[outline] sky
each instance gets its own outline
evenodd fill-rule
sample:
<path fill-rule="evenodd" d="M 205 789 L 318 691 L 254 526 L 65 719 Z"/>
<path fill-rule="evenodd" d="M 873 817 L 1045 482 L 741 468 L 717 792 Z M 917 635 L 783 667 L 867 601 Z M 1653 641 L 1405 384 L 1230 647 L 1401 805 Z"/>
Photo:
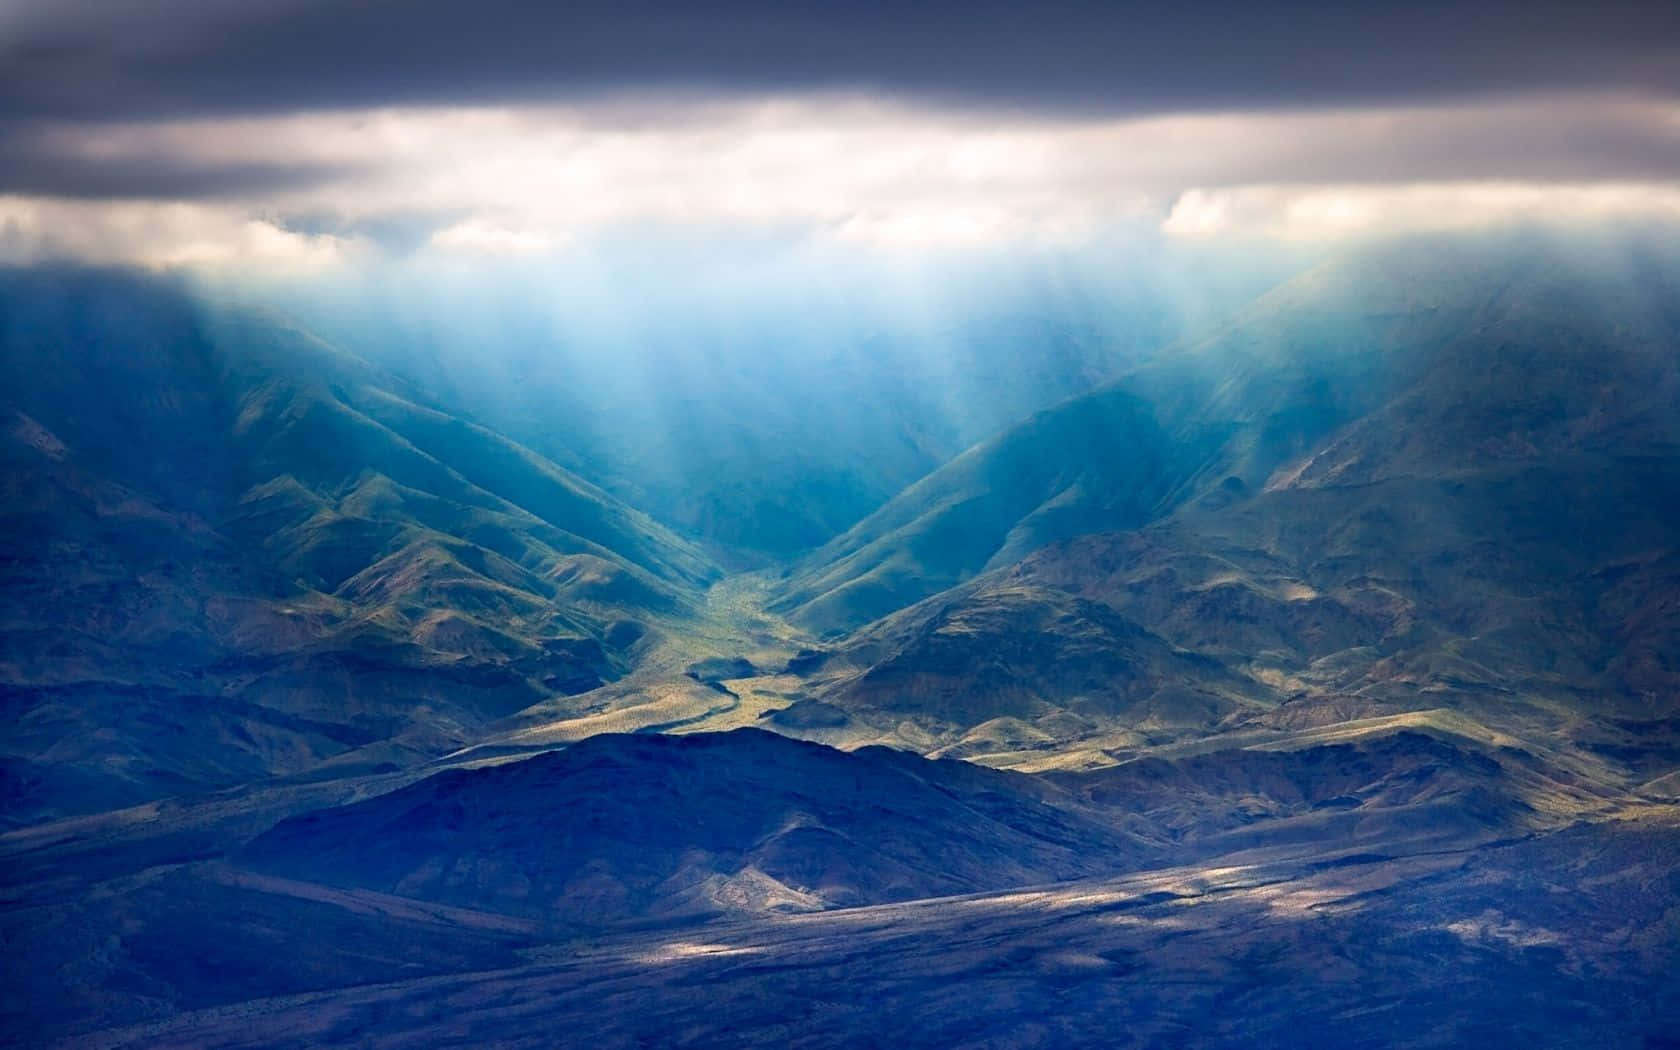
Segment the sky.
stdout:
<path fill-rule="evenodd" d="M 500 0 L 0 0 L 0 262 L 58 259 L 150 266 L 312 271 L 393 261 L 437 265 L 591 259 L 603 251 L 681 244 L 915 258 L 1091 243 L 1124 228 L 1175 242 L 1304 242 L 1513 222 L 1680 221 L 1680 5 L 1654 2 L 1329 4 L 1181 3 L 716 3 L 640 0 L 532 4 Z"/>

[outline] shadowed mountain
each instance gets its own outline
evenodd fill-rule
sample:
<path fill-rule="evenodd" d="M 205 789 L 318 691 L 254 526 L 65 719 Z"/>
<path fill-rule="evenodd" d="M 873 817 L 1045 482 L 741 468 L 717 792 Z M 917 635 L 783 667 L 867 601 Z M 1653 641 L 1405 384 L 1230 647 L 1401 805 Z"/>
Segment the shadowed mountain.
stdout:
<path fill-rule="evenodd" d="M 276 952 L 258 959 L 261 971 L 219 968 L 198 981 L 222 994 L 141 1015 L 125 1003 L 55 1017 L 45 1032 L 108 1046 L 399 1047 L 441 1043 L 535 1048 L 552 1045 L 556 1033 L 594 1046 L 639 1046 L 680 1040 L 691 1047 L 785 1047 L 795 1018 L 800 1046 L 1112 1046 L 1117 1042 L 1276 1050 L 1322 1045 L 1416 1048 L 1492 1045 L 1666 1047 L 1680 1006 L 1672 975 L 1680 957 L 1673 931 L 1680 830 L 1671 814 L 1593 825 L 1474 851 L 1438 850 L 1386 858 L 1364 852 L 1320 862 L 1300 858 L 1176 868 L 980 897 L 907 903 L 689 929 L 637 931 L 522 950 L 517 961 L 495 960 L 481 934 L 436 914 L 413 918 L 388 899 L 313 905 L 248 890 L 232 900 L 253 925 L 269 923 L 280 904 L 328 936 L 291 941 L 369 953 L 390 942 L 364 932 L 381 907 L 407 947 L 390 960 L 321 958 L 325 952 Z M 220 1005 L 249 996 L 235 979 L 259 974 L 267 987 L 334 985 L 328 990 Z M 241 943 L 222 939 L 200 949 L 237 960 Z M 153 954 L 164 975 L 191 956 Z M 427 973 L 452 948 L 455 972 Z M 167 994 L 169 983 L 155 978 L 147 990 Z"/>
<path fill-rule="evenodd" d="M 957 995 L 964 1011 L 980 1006 L 948 984 L 952 966 L 991 982 L 1019 967 L 1020 987 L 1053 992 L 1097 964 L 1054 954 L 1078 937 L 1124 964 L 1100 988 L 1182 988 L 1184 959 L 1152 970 L 1145 962 L 1182 936 L 1264 944 L 1309 924 L 1324 955 L 1300 945 L 1294 964 L 1342 968 L 1370 933 L 1326 925 L 1355 917 L 1397 879 L 1434 878 L 1409 907 L 1443 901 L 1438 877 L 1462 878 L 1465 897 L 1434 925 L 1461 924 L 1481 969 L 1501 932 L 1607 930 L 1673 905 L 1664 866 L 1673 850 L 1672 814 L 1530 752 L 1475 738 L 1446 717 L 1156 751 L 1107 769 L 1032 777 L 875 747 L 849 753 L 760 732 L 602 736 L 522 761 L 435 774 L 265 787 L 0 833 L 0 864 L 9 874 L 0 935 L 30 966 L 17 968 L 0 999 L 0 1022 L 29 1041 L 131 1023 L 134 1043 L 219 1022 L 189 1012 L 243 1003 L 241 1017 L 293 1009 L 294 993 L 339 996 L 356 987 L 420 998 L 467 973 L 495 982 L 533 966 L 558 982 L 525 1006 L 547 1010 L 600 980 L 599 952 L 622 952 L 634 979 L 659 983 L 662 1021 L 710 1016 L 717 992 L 759 973 L 781 980 L 829 953 L 879 935 L 917 943 L 905 994 Z M 1233 993 L 1253 988 L 1255 965 L 1203 944 L 1200 974 Z M 317 1034 L 314 1042 L 362 1042 L 401 1032 L 411 1019 L 402 1010 Z M 1528 857 L 1551 857 L 1543 874 L 1497 864 L 1497 843 L 1525 839 Z M 696 979 L 691 998 L 666 978 L 712 952 L 729 970 Z M 1028 965 L 1012 953 L 1026 930 L 1055 931 Z M 1523 956 L 1534 978 L 1581 972 L 1554 960 Z M 1001 921 L 1003 940 L 959 949 L 974 930 Z M 900 949 L 876 943 L 847 966 L 894 958 Z M 1116 949 L 1117 938 L 1156 931 L 1156 947 Z M 1624 961 L 1624 975 L 1666 973 L 1657 960 Z M 1600 851 L 1628 833 L 1641 837 L 1635 853 Z M 1640 941 L 1608 935 L 1595 960 Z M 1631 818 L 1549 834 L 1579 818 Z M 1459 955 L 1436 945 L 1429 958 L 1464 965 Z M 835 1037 L 873 1029 L 852 1017 Z M 1542 874 L 1543 891 L 1512 893 Z M 1230 912 L 1230 892 L 1255 909 Z M 451 1013 L 479 999 L 451 997 Z M 946 944 L 969 956 L 947 961 Z"/>
<path fill-rule="evenodd" d="M 4 598 L 0 604 L 9 819 L 104 806 L 198 786 L 302 769 L 327 756 L 413 731 L 423 749 L 458 737 L 461 730 L 552 695 L 589 688 L 628 669 L 642 637 L 691 606 L 698 587 L 716 575 L 707 558 L 648 518 L 511 441 L 439 409 L 379 370 L 277 322 L 238 312 L 209 317 L 168 281 L 92 272 L 15 272 L 0 285 L 0 454 L 6 465 L 0 525 Z"/>
<path fill-rule="evenodd" d="M 1148 853 L 1142 843 L 1047 801 L 1060 793 L 1027 777 L 871 747 L 851 754 L 748 728 L 724 734 L 599 736 L 539 757 L 486 768 L 450 771 L 368 801 L 288 819 L 240 853 L 240 863 L 287 877 L 591 926 L 627 920 L 720 912 L 797 911 L 891 901 L 1047 882 L 1124 868 Z"/>
<path fill-rule="evenodd" d="M 1095 809 L 1120 815 L 1122 826 L 1169 845 L 1181 857 L 1205 857 L 1294 845 L 1367 845 L 1386 850 L 1509 838 L 1618 812 L 1630 801 L 1625 783 L 1603 763 L 1531 752 L 1448 712 L 1436 711 L 1343 725 L 1327 731 L 1241 737 L 1145 753 L 1110 767 L 1075 773 L 1050 772 L 1044 776 Z"/>

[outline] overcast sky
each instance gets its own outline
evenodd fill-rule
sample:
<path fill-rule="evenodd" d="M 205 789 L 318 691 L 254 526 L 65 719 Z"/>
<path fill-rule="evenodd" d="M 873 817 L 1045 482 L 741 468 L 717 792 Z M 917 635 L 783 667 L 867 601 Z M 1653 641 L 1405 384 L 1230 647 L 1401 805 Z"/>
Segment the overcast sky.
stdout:
<path fill-rule="evenodd" d="M 1392 4 L 769 3 L 255 0 L 0 0 L 0 259 L 66 256 L 111 262 L 310 265 L 419 253 L 540 257 L 565 252 L 607 230 L 768 231 L 897 252 L 1084 237 L 1117 224 L 1149 224 L 1165 236 L 1321 238 L 1523 219 L 1680 218 L 1680 4 L 1491 2 Z"/>

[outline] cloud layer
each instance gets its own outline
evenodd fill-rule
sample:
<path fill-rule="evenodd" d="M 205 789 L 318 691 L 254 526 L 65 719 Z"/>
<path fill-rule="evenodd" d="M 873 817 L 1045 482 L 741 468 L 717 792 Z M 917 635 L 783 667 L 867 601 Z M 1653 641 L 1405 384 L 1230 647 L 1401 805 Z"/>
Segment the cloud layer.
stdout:
<path fill-rule="evenodd" d="M 940 103 L 1127 114 L 1197 110 L 1405 104 L 1531 92 L 1626 90 L 1672 94 L 1680 80 L 1680 13 L 1671 5 L 1639 0 L 1490 0 L 1472 5 L 1446 0 L 1364 4 L 1187 0 L 1119 4 L 1080 0 L 820 3 L 815 0 L 574 0 L 561 4 L 508 0 L 57 0 L 0 7 L 0 100 L 13 116 L 102 120 L 400 105 L 548 103 L 639 91 L 750 95 L 852 90 Z"/>
<path fill-rule="evenodd" d="M 1113 119 L 948 111 L 861 98 L 832 96 L 764 101 L 387 109 L 119 123 L 51 125 L 20 146 L 39 169 L 63 171 L 62 178 L 20 185 L 0 203 L 0 252 L 13 259 L 61 254 L 172 261 L 257 256 L 269 262 L 288 244 L 300 259 L 335 259 L 365 248 L 404 253 L 423 246 L 445 254 L 543 255 L 613 230 L 763 230 L 895 250 L 925 250 L 1013 240 L 1077 240 L 1121 223 L 1159 223 L 1168 233 L 1311 237 L 1465 225 L 1535 216 L 1623 217 L 1646 210 L 1672 217 L 1680 159 L 1680 104 L 1599 95 L 1452 106 L 1195 114 Z"/>
<path fill-rule="evenodd" d="M 1680 8 L 1645 3 L 1460 5 L 1042 4 L 849 5 L 649 2 L 544 4 L 410 0 L 59 0 L 52 4 L 0 4 L 0 261 L 66 257 L 155 265 L 350 261 L 380 256 L 544 258 L 627 232 L 789 237 L 899 252 L 1083 239 L 1120 225 L 1144 225 L 1177 236 L 1333 237 L 1511 221 L 1672 217 L 1680 173 Z"/>

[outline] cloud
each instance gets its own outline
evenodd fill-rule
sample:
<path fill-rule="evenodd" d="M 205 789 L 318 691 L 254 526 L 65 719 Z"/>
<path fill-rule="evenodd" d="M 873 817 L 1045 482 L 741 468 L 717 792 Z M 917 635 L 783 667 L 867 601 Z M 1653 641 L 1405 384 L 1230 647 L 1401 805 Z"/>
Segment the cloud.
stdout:
<path fill-rule="evenodd" d="M 1543 223 L 1553 225 L 1639 221 L 1680 223 L 1680 185 L 1667 183 L 1542 184 L 1506 182 L 1464 182 L 1391 185 L 1247 186 L 1213 189 L 1193 188 L 1180 195 L 1161 227 L 1167 234 L 1190 237 L 1254 237 L 1293 240 L 1316 240 L 1420 232 L 1442 232 L 1496 225 Z"/>
<path fill-rule="evenodd" d="M 467 255 L 522 257 L 542 255 L 553 250 L 557 244 L 552 237 L 479 219 L 470 219 L 437 231 L 428 239 L 428 244 L 445 252 Z"/>
<path fill-rule="evenodd" d="M 730 97 L 856 90 L 948 106 L 1126 115 L 1212 110 L 1398 105 L 1539 92 L 1624 91 L 1673 95 L 1680 89 L 1680 11 L 1649 0 L 1491 0 L 1471 6 L 1447 0 L 1333 5 L 1294 0 L 1266 5 L 1234 0 L 1113 4 L 1096 0 L 865 2 L 837 5 L 806 0 L 575 0 L 562 4 L 510 0 L 55 0 L 0 6 L 0 112 L 17 120 L 119 120 L 327 109 L 579 102 L 616 94 L 675 92 Z"/>
<path fill-rule="evenodd" d="M 672 201 L 726 193 L 717 184 L 728 178 L 744 214 L 792 191 L 810 199 L 829 183 L 852 192 L 861 185 L 927 181 L 1004 190 L 1036 184 L 1089 195 L 1107 184 L 1167 192 L 1193 185 L 1296 181 L 1399 181 L 1518 178 L 1531 180 L 1664 179 L 1680 170 L 1680 103 L 1629 96 L 1568 96 L 1476 105 L 1194 114 L 1124 119 L 980 115 L 855 96 L 806 96 L 723 104 L 675 99 L 634 105 L 410 108 L 108 124 L 46 126 L 0 141 L 0 190 L 70 196 L 230 197 L 244 191 L 291 198 L 323 186 L 329 195 L 372 182 L 428 197 L 532 193 L 532 182 L 594 193 L 600 207 L 652 211 L 649 194 Z"/>
<path fill-rule="evenodd" d="M 1680 6 L 1639 1 L 1490 0 L 1328 5 L 1305 0 L 1106 3 L 1088 0 L 818 3 L 814 0 L 475 0 L 0 0 L 0 192 L 10 204 L 9 257 L 84 256 L 149 263 L 269 256 L 352 258 L 370 252 L 541 257 L 626 230 L 763 232 L 904 253 L 1018 242 L 1069 242 L 1119 224 L 1159 224 L 1170 232 L 1260 230 L 1297 239 L 1414 222 L 1450 226 L 1504 215 L 1662 210 L 1680 169 Z M 75 217 L 86 229 L 45 229 L 42 216 Z"/>
<path fill-rule="evenodd" d="M 1453 105 L 1203 113 L 1121 118 L 950 110 L 858 95 L 814 95 L 733 101 L 643 98 L 593 104 L 395 108 L 45 126 L 16 137 L 38 175 L 13 186 L 0 166 L 0 190 L 19 200 L 57 201 L 58 214 L 97 218 L 102 203 L 76 188 L 123 187 L 124 173 L 139 173 L 130 193 L 109 192 L 107 229 L 124 230 L 136 214 L 153 215 L 155 242 L 119 237 L 103 257 L 134 250 L 145 260 L 206 258 L 211 230 L 232 238 L 231 255 L 249 255 L 250 222 L 300 239 L 299 246 L 381 245 L 392 253 L 433 252 L 457 256 L 539 256 L 626 231 L 672 235 L 764 232 L 896 252 L 970 248 L 987 244 L 1075 242 L 1119 225 L 1160 224 L 1174 234 L 1253 233 L 1294 238 L 1344 236 L 1415 222 L 1435 229 L 1530 215 L 1619 215 L 1667 207 L 1667 188 L 1680 183 L 1680 104 L 1637 96 L 1593 94 Z M 12 239 L 39 252 L 93 250 L 85 232 Z M 162 222 L 175 203 L 200 220 Z M 64 170 L 58 195 L 40 171 Z"/>
<path fill-rule="evenodd" d="M 201 266 L 259 266 L 270 271 L 315 269 L 352 260 L 368 251 L 368 245 L 351 239 L 292 231 L 275 222 L 247 215 L 241 209 L 195 203 L 119 202 L 91 202 L 9 195 L 0 197 L 0 264 L 23 264 L 46 260 L 67 259 L 104 264 L 130 264 L 154 267 Z"/>

